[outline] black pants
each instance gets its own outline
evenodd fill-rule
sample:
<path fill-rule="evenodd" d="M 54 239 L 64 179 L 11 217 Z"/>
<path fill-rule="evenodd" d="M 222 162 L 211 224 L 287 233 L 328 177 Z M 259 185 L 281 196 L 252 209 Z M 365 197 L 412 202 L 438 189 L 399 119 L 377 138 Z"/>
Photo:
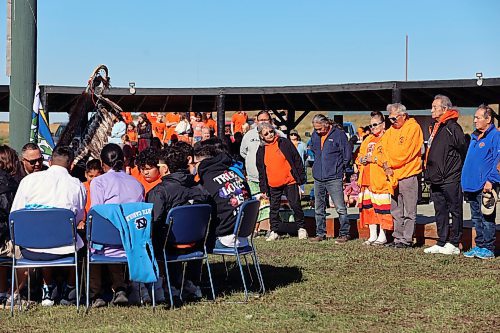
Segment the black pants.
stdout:
<path fill-rule="evenodd" d="M 278 230 L 280 221 L 279 212 L 281 201 L 281 196 L 284 194 L 287 198 L 292 209 L 294 213 L 294 218 L 298 228 L 304 228 L 304 214 L 301 206 L 300 199 L 299 188 L 297 184 L 290 185 L 286 185 L 281 187 L 270 187 L 270 217 L 271 231 L 277 232 Z"/>
<path fill-rule="evenodd" d="M 461 185 L 459 182 L 439 185 L 431 184 L 431 197 L 434 204 L 435 213 L 438 237 L 439 237 L 437 245 L 443 246 L 448 242 L 458 247 L 460 241 L 462 236 L 463 226 L 463 195 Z M 449 222 L 449 216 L 451 213 L 451 226 Z"/>

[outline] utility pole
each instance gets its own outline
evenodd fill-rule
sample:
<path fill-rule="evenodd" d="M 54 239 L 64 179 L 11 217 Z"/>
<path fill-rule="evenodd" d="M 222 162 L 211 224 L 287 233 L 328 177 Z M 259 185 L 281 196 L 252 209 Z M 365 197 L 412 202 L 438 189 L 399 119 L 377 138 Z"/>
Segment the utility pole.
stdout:
<path fill-rule="evenodd" d="M 406 35 L 406 53 L 405 70 L 405 81 L 408 81 L 408 35 Z"/>
<path fill-rule="evenodd" d="M 9 130 L 10 146 L 19 152 L 23 145 L 29 141 L 33 102 L 35 90 L 36 78 L 37 44 L 37 0 L 11 0 L 10 8 L 11 12 L 11 25 L 10 29 L 11 33 L 10 93 L 9 106 Z"/>

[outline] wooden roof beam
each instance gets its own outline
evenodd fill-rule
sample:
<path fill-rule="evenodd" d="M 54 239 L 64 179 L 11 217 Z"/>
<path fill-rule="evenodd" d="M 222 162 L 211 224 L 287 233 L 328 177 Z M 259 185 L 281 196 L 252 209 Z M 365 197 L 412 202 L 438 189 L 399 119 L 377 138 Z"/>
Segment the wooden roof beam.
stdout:
<path fill-rule="evenodd" d="M 346 110 L 346 109 L 345 105 L 341 102 L 340 102 L 338 98 L 335 97 L 333 93 L 329 92 L 327 94 L 333 103 L 338 106 L 341 110 Z"/>
<path fill-rule="evenodd" d="M 142 106 L 146 100 L 148 96 L 144 96 L 141 101 L 137 106 L 134 111 L 135 112 L 141 112 L 140 110 Z"/>
<path fill-rule="evenodd" d="M 362 99 L 358 97 L 356 93 L 350 92 L 349 93 L 362 105 L 364 106 L 367 111 L 370 111 L 371 109 L 369 105 L 365 103 Z"/>
<path fill-rule="evenodd" d="M 162 106 L 161 111 L 162 112 L 164 112 L 166 108 L 170 98 L 170 96 L 166 96 L 165 101 Z"/>
<path fill-rule="evenodd" d="M 284 99 L 291 109 L 296 110 L 296 109 L 292 102 L 289 98 L 287 94 L 281 94 Z"/>
<path fill-rule="evenodd" d="M 305 94 L 307 99 L 308 99 L 311 104 L 315 107 L 316 111 L 320 111 L 322 110 L 319 106 L 314 100 L 311 94 Z"/>
<path fill-rule="evenodd" d="M 293 125 L 293 128 L 295 128 L 311 111 L 309 110 L 305 111 L 296 119 L 296 120 Z"/>

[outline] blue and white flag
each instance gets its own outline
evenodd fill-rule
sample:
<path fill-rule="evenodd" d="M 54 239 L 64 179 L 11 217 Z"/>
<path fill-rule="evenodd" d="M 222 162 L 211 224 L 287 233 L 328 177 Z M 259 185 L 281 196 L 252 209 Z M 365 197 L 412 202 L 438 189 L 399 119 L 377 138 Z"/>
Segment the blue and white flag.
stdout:
<path fill-rule="evenodd" d="M 30 136 L 30 142 L 35 143 L 39 146 L 42 152 L 45 161 L 47 161 L 51 155 L 54 147 L 54 143 L 47 119 L 47 117 L 40 99 L 40 90 L 38 84 L 37 84 L 34 98 L 33 107 L 31 127 Z"/>

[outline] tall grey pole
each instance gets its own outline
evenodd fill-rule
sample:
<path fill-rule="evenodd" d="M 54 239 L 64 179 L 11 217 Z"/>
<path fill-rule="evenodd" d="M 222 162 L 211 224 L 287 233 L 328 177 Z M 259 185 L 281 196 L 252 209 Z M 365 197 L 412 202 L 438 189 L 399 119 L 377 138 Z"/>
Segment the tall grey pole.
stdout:
<path fill-rule="evenodd" d="M 221 92 L 217 97 L 217 131 L 219 138 L 223 138 L 225 131 L 225 95 Z"/>
<path fill-rule="evenodd" d="M 18 151 L 29 141 L 31 119 L 36 80 L 37 40 L 37 0 L 12 0 L 11 13 L 11 67 L 10 88 L 9 111 L 9 130 L 10 146 Z"/>

